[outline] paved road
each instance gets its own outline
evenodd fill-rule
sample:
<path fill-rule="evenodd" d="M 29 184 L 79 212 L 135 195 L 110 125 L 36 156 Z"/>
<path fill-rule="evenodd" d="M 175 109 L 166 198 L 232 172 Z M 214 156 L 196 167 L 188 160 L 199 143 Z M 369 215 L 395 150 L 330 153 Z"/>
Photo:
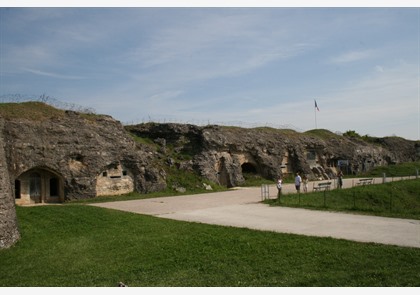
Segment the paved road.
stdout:
<path fill-rule="evenodd" d="M 390 218 L 350 214 L 281 207 L 271 207 L 261 203 L 261 188 L 239 188 L 223 192 L 171 197 L 91 204 L 96 206 L 149 215 L 176 220 L 186 221 L 271 231 L 282 233 L 290 233 L 311 236 L 330 237 L 361 242 L 368 242 L 420 248 L 420 220 L 414 220 Z M 285 194 L 295 192 L 293 185 L 285 185 L 283 189 Z M 276 194 L 276 186 L 269 186 L 270 195 L 273 199 Z M 352 180 L 344 180 L 344 187 L 352 186 Z M 375 179 L 375 183 L 380 183 L 383 179 Z M 312 190 L 313 183 L 309 183 L 309 190 Z"/>

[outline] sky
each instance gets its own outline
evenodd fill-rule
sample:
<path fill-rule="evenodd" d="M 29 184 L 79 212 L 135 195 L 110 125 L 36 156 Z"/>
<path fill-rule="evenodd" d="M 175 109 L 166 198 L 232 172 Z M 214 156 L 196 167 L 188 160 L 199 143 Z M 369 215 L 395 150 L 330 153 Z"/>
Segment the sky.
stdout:
<path fill-rule="evenodd" d="M 33 96 L 45 94 L 65 102 L 95 109 L 97 113 L 110 115 L 125 124 L 135 124 L 149 121 L 200 124 L 236 125 L 244 127 L 269 126 L 279 128 L 292 128 L 301 132 L 317 128 L 338 132 L 354 130 L 360 134 L 381 137 L 394 135 L 414 140 L 420 140 L 420 8 L 387 7 L 149 7 L 0 7 L 0 98 L 16 94 Z M 320 110 L 315 109 L 315 99 Z"/>

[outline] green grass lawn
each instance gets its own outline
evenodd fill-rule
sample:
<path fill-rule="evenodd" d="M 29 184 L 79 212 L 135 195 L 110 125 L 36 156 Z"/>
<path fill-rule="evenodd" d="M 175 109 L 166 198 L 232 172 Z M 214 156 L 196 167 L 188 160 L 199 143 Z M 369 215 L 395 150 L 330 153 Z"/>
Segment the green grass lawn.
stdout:
<path fill-rule="evenodd" d="M 360 176 L 381 177 L 382 177 L 384 172 L 385 173 L 387 177 L 409 176 L 410 175 L 412 176 L 417 175 L 417 171 L 419 171 L 420 173 L 420 163 L 418 160 L 417 162 L 401 163 L 396 165 L 378 166 L 374 168 L 370 171 L 363 174 Z"/>
<path fill-rule="evenodd" d="M 31 286 L 77 286 L 115 286 L 121 281 L 130 286 L 160 286 L 164 287 L 185 286 L 341 286 L 420 286 L 420 249 L 355 242 L 325 238 L 309 237 L 176 221 L 88 206 L 83 204 L 71 203 L 53 206 L 17 207 L 18 220 L 22 239 L 10 249 L 0 250 L 0 287 Z M 283 196 L 280 204 L 273 200 L 268 201 L 271 205 L 298 206 L 314 209 L 345 211 L 375 215 L 420 219 L 420 181 L 412 180 L 379 185 L 375 185 L 343 190 L 333 190 L 327 193 L 292 195 Z M 149 195 L 131 194 L 121 197 L 97 198 L 97 201 L 131 199 L 165 196 L 174 192 L 167 191 Z M 386 170 L 387 175 L 397 174 L 398 171 Z M 183 183 L 182 178 L 177 178 L 176 182 Z M 407 165 L 407 169 L 411 171 L 412 167 Z"/>
<path fill-rule="evenodd" d="M 121 281 L 130 286 L 342 286 L 420 286 L 420 249 L 355 242 L 325 238 L 309 237 L 176 221 L 94 207 L 80 204 L 27 207 L 16 207 L 22 239 L 10 249 L 0 250 L 0 286 L 6 287 L 15 286 L 115 286 Z"/>
<path fill-rule="evenodd" d="M 280 206 L 299 207 L 311 209 L 323 210 L 342 211 L 381 216 L 414 219 L 420 219 L 420 179 L 414 179 L 383 184 L 359 186 L 348 189 L 336 189 L 324 192 L 320 192 L 295 194 L 286 194 L 281 197 L 280 202 L 277 199 L 267 200 L 266 203 L 274 206 Z"/>

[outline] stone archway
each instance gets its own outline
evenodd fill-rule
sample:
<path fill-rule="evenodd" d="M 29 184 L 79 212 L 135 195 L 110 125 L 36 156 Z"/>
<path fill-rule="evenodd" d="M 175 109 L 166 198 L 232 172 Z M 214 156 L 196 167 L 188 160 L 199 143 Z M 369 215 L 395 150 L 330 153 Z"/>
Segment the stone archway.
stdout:
<path fill-rule="evenodd" d="M 23 205 L 41 203 L 59 203 L 64 202 L 64 180 L 61 175 L 51 169 L 43 167 L 37 167 L 28 170 L 21 174 L 16 178 L 14 183 L 15 187 L 15 203 L 19 205 Z"/>

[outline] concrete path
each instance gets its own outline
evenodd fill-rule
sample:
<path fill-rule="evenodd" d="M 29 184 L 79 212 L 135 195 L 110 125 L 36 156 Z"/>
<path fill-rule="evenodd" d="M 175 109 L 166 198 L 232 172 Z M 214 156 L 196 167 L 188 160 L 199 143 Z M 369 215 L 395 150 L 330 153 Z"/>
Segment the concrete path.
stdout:
<path fill-rule="evenodd" d="M 224 192 L 160 198 L 92 204 L 92 205 L 107 208 L 177 220 L 254 229 L 284 233 L 290 233 L 310 236 L 327 237 L 363 242 L 368 242 L 420 248 L 420 220 L 413 220 L 379 217 L 320 211 L 281 207 L 271 207 L 262 203 L 261 188 L 241 188 Z M 294 185 L 284 185 L 283 193 L 295 193 Z M 275 198 L 277 191 L 275 186 L 269 186 L 270 197 Z M 344 187 L 352 186 L 352 180 L 344 180 Z M 383 179 L 375 179 L 375 183 L 381 183 Z M 313 182 L 309 184 L 309 191 L 312 191 Z"/>

